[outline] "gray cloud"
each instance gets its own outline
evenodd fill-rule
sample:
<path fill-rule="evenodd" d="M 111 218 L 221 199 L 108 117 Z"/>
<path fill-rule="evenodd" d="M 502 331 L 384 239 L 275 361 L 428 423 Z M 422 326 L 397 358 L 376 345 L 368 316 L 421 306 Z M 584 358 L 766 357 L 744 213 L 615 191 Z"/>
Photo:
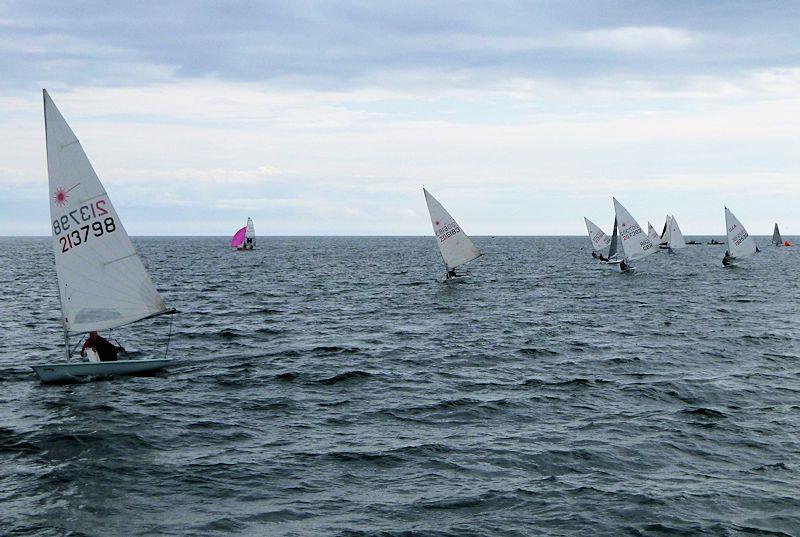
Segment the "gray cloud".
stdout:
<path fill-rule="evenodd" d="M 65 3 L 53 2 L 9 2 L 0 7 L 0 69 L 5 87 L 27 88 L 42 85 L 119 85 L 148 83 L 170 77 L 218 77 L 223 79 L 330 88 L 386 83 L 394 74 L 417 70 L 466 74 L 475 80 L 515 77 L 570 78 L 635 72 L 641 75 L 698 74 L 797 63 L 799 3 L 728 2 L 718 6 L 691 2 L 556 2 L 552 3 L 472 2 L 442 3 L 420 2 L 274 2 L 252 3 L 206 2 Z"/>

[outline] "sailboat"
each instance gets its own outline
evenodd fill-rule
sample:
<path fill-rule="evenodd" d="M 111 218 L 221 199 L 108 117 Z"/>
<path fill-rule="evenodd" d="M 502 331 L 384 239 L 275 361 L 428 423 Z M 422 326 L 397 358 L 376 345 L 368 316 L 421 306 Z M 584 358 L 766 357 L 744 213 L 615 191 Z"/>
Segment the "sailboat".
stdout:
<path fill-rule="evenodd" d="M 788 241 L 784 241 L 780 233 L 777 222 L 775 224 L 772 239 L 772 244 L 776 246 L 785 246 L 787 247 L 793 245 Z"/>
<path fill-rule="evenodd" d="M 620 235 L 624 253 L 624 263 L 619 266 L 624 273 L 630 270 L 629 263 L 631 261 L 642 259 L 656 252 L 657 248 L 624 206 L 613 197 L 613 201 L 615 209 L 616 219 L 619 225 Z"/>
<path fill-rule="evenodd" d="M 671 228 L 670 223 L 670 216 L 667 214 L 658 245 L 660 249 L 668 249 L 669 237 L 669 233 Z"/>
<path fill-rule="evenodd" d="M 483 254 L 439 202 L 423 187 L 426 202 L 434 231 L 443 260 L 446 266 L 447 273 L 441 283 L 460 283 L 466 280 L 469 276 L 456 274 L 455 269 L 483 255 Z"/>
<path fill-rule="evenodd" d="M 758 249 L 753 239 L 748 233 L 741 223 L 726 206 L 725 211 L 726 228 L 728 248 L 722 261 L 724 266 L 734 266 L 737 259 L 748 257 L 756 253 Z"/>
<path fill-rule="evenodd" d="M 660 236 L 650 222 L 648 222 L 648 235 L 650 239 L 653 244 L 659 244 L 660 242 Z"/>
<path fill-rule="evenodd" d="M 598 226 L 584 216 L 585 223 L 590 240 L 592 244 L 594 255 L 608 257 L 608 250 L 611 244 L 611 240 Z"/>
<path fill-rule="evenodd" d="M 164 314 L 174 314 L 175 310 L 166 307 L 132 244 L 112 203 L 79 142 L 45 89 L 43 95 L 52 233 L 67 362 L 35 365 L 31 366 L 42 382 L 66 381 L 88 376 L 103 376 L 141 373 L 161 369 L 173 361 L 165 358 L 134 360 L 71 362 L 70 336 L 101 330 L 109 330 Z"/>
<path fill-rule="evenodd" d="M 254 227 L 252 219 L 248 216 L 246 226 L 239 229 L 233 236 L 231 242 L 231 247 L 235 248 L 239 251 L 253 250 L 255 245 L 255 236 Z"/>
<path fill-rule="evenodd" d="M 669 223 L 669 227 L 667 245 L 668 251 L 674 254 L 674 250 L 686 248 L 686 243 L 681 230 L 673 214 L 668 219 Z"/>

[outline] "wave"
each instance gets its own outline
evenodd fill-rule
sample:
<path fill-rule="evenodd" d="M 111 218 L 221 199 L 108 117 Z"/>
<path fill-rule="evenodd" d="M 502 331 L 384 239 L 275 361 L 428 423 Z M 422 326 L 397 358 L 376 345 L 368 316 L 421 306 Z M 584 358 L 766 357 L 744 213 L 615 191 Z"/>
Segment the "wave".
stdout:
<path fill-rule="evenodd" d="M 332 376 L 328 378 L 317 380 L 316 383 L 323 385 L 333 385 L 346 382 L 367 379 L 373 376 L 373 375 L 367 372 L 359 370 L 352 370 Z"/>

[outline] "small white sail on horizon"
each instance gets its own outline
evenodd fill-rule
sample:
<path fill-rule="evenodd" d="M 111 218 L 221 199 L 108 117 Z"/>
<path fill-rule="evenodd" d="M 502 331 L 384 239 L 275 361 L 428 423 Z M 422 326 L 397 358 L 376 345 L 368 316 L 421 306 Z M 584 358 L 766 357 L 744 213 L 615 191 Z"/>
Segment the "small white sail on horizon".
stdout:
<path fill-rule="evenodd" d="M 599 227 L 587 218 L 584 217 L 586 227 L 594 252 L 598 254 L 604 254 L 608 256 L 606 253 L 611 245 L 611 238 L 606 235 Z"/>
<path fill-rule="evenodd" d="M 681 230 L 673 214 L 669 218 L 669 229 L 667 246 L 671 250 L 682 249 L 687 247 L 686 243 Z"/>
<path fill-rule="evenodd" d="M 454 219 L 438 201 L 423 187 L 426 202 L 439 249 L 448 272 L 457 268 L 483 255 Z"/>
<path fill-rule="evenodd" d="M 728 247 L 725 258 L 733 260 L 750 256 L 757 252 L 757 247 L 753 239 L 748 233 L 736 216 L 725 206 L 726 231 Z M 723 263 L 726 264 L 724 258 Z"/>
<path fill-rule="evenodd" d="M 671 229 L 670 222 L 670 217 L 668 214 L 665 219 L 665 223 L 663 227 L 659 242 L 658 243 L 659 246 L 668 246 L 669 242 L 669 234 Z"/>
<path fill-rule="evenodd" d="M 648 236 L 653 244 L 658 244 L 660 241 L 660 236 L 658 233 L 649 221 L 648 222 Z"/>
<path fill-rule="evenodd" d="M 642 229 L 636 221 L 620 202 L 613 197 L 616 217 L 619 227 L 619 232 L 626 260 L 631 261 L 644 258 L 654 253 L 657 249 L 648 236 Z"/>

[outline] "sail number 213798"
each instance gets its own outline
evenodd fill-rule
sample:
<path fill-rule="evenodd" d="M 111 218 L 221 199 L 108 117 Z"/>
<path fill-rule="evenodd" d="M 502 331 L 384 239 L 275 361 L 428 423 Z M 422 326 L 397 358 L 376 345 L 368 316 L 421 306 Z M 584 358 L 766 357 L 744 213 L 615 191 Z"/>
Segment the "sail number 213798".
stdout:
<path fill-rule="evenodd" d="M 114 219 L 105 208 L 106 200 L 99 200 L 91 204 L 82 206 L 65 214 L 53 221 L 53 230 L 61 245 L 61 251 L 65 252 L 89 241 L 91 237 L 100 237 L 116 230 L 116 224 Z"/>

